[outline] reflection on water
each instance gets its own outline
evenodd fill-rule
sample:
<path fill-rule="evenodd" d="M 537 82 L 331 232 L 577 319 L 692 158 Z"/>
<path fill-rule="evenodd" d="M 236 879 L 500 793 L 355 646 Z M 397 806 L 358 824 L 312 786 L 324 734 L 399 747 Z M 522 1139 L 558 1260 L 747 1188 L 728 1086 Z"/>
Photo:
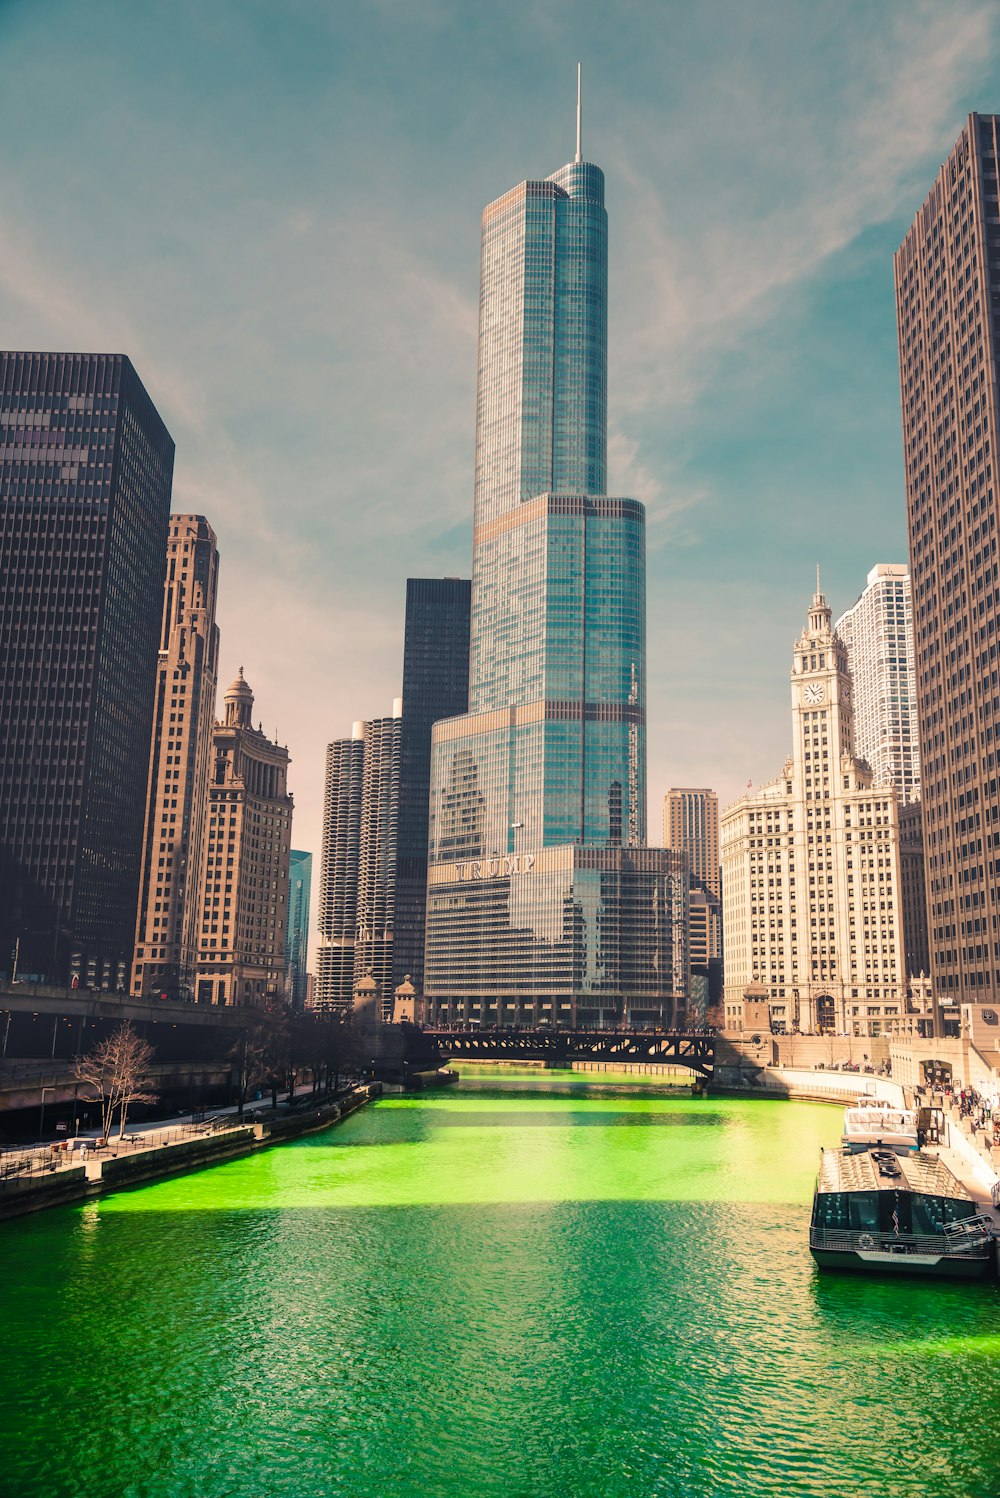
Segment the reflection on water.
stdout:
<path fill-rule="evenodd" d="M 1000 1491 L 992 1386 L 1000 1367 L 994 1288 L 816 1276 L 804 1243 L 817 1150 L 839 1133 L 838 1111 L 818 1105 L 691 1098 L 662 1090 L 650 1096 L 560 1095 L 539 1077 L 525 1093 L 505 1080 L 416 1099 L 388 1099 L 321 1136 L 74 1210 L 64 1208 L 5 1226 L 0 1241 L 5 1303 L 3 1385 L 4 1492 L 100 1498 L 247 1495 L 565 1495 L 570 1498 L 879 1494 L 879 1498 L 985 1498 Z"/>

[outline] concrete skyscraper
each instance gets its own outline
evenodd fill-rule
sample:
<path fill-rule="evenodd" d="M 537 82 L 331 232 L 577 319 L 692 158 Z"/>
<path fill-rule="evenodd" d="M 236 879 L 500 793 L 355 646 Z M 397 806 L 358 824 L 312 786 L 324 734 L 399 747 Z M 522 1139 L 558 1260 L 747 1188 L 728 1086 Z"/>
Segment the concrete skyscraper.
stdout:
<path fill-rule="evenodd" d="M 687 855 L 691 876 L 718 900 L 721 894 L 719 838 L 719 811 L 717 794 L 709 788 L 671 788 L 664 797 L 663 818 L 663 847 L 682 851 Z"/>
<path fill-rule="evenodd" d="M 224 719 L 214 726 L 207 826 L 202 860 L 200 949 L 196 985 L 198 1002 L 261 1008 L 283 998 L 285 991 L 290 849 L 293 802 L 287 791 L 288 751 L 252 727 L 253 693 L 241 670 L 224 695 Z"/>
<path fill-rule="evenodd" d="M 128 359 L 120 355 L 0 353 L 0 959 L 4 966 L 16 945 L 21 976 L 114 989 L 127 987 L 135 936 L 174 449 L 170 436 Z"/>
<path fill-rule="evenodd" d="M 355 987 L 361 979 L 374 979 L 381 1001 L 390 1005 L 394 988 L 394 944 L 402 740 L 402 701 L 395 699 L 392 716 L 355 723 L 352 738 L 331 743 L 327 752 L 323 845 L 319 901 L 320 946 L 318 951 L 315 1006 L 322 1009 L 347 1011 L 352 1006 Z"/>
<path fill-rule="evenodd" d="M 357 721 L 350 738 L 332 742 L 327 746 L 321 864 L 318 900 L 319 937 L 314 1002 L 318 1009 L 348 1011 L 353 1001 L 354 953 L 356 939 L 364 764 L 364 722 Z"/>
<path fill-rule="evenodd" d="M 717 1006 L 722 994 L 722 918 L 718 796 L 710 788 L 671 788 L 665 795 L 663 809 L 663 843 L 665 847 L 684 854 L 689 868 L 690 995 L 689 1019 L 703 1023 L 709 1011 Z"/>
<path fill-rule="evenodd" d="M 364 753 L 358 869 L 357 926 L 354 954 L 354 983 L 367 976 L 375 980 L 382 1003 L 390 1003 L 394 985 L 394 943 L 400 778 L 402 761 L 402 702 L 396 699 L 392 716 L 366 721 L 364 729 Z"/>
<path fill-rule="evenodd" d="M 937 1001 L 1000 1004 L 1000 592 L 998 588 L 998 452 L 1000 448 L 1000 210 L 998 196 L 1000 117 L 971 114 L 894 259 L 909 543 L 919 708 L 923 820 L 931 973 Z"/>
<path fill-rule="evenodd" d="M 201 909 L 200 880 L 207 808 L 209 767 L 217 685 L 219 632 L 215 623 L 219 562 L 215 533 L 203 516 L 182 514 L 170 518 L 148 787 L 146 823 L 132 982 L 133 994 L 193 998 Z"/>
<path fill-rule="evenodd" d="M 582 158 L 578 132 L 577 158 L 546 179 L 522 182 L 485 209 L 482 225 L 469 713 L 434 726 L 424 993 L 441 1010 L 490 1021 L 590 1023 L 670 1017 L 687 990 L 686 864 L 674 854 L 645 848 L 645 514 L 639 501 L 606 496 L 607 412 L 607 222 L 602 171 Z"/>
<path fill-rule="evenodd" d="M 899 564 L 879 563 L 868 573 L 866 586 L 855 604 L 838 619 L 834 629 L 847 648 L 848 667 L 852 678 L 854 713 L 855 752 L 870 764 L 876 786 L 895 785 L 904 804 L 920 797 L 920 761 L 911 592 L 908 568 Z"/>

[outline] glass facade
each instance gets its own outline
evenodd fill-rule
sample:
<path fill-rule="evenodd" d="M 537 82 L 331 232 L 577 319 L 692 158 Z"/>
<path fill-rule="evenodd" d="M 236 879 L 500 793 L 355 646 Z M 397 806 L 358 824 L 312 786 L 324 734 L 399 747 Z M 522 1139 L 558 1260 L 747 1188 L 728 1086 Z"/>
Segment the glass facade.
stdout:
<path fill-rule="evenodd" d="M 642 848 L 645 841 L 645 515 L 640 502 L 607 496 L 607 230 L 603 173 L 591 164 L 576 161 L 544 181 L 524 182 L 487 207 L 483 214 L 469 697 L 469 713 L 434 725 L 429 806 L 429 875 L 424 994 L 448 1007 L 468 1003 L 505 1020 L 508 1000 L 522 1018 L 556 1007 L 548 1018 L 671 1014 L 686 991 L 686 889 L 674 891 L 674 856 Z"/>
<path fill-rule="evenodd" d="M 402 743 L 398 823 L 394 952 L 394 988 L 408 976 L 418 993 L 423 989 L 424 930 L 427 886 L 428 810 L 432 725 L 437 721 L 468 709 L 470 606 L 471 584 L 468 578 L 411 578 L 407 580 L 403 668 Z"/>
<path fill-rule="evenodd" d="M 106 989 L 126 988 L 132 959 L 140 881 L 174 451 L 173 442 L 130 362 L 123 355 L 2 353 L 0 357 L 0 951 L 3 963 L 18 941 L 20 976 Z"/>
<path fill-rule="evenodd" d="M 301 1011 L 305 1004 L 307 988 L 307 965 L 312 865 L 312 853 L 292 849 L 290 853 L 289 874 L 289 899 L 286 954 L 290 1001 L 295 1010 Z"/>
<path fill-rule="evenodd" d="M 573 1027 L 674 1024 L 679 1018 L 688 978 L 687 865 L 684 855 L 661 849 L 565 847 L 430 866 L 425 974 L 431 1019 L 476 1024 L 549 1024 Z"/>

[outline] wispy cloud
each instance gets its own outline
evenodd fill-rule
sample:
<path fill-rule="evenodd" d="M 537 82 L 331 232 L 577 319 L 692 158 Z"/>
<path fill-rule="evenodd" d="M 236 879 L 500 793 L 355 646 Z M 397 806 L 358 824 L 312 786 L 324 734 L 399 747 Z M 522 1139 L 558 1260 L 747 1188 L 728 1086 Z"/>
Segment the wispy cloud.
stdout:
<path fill-rule="evenodd" d="M 667 138 L 662 154 L 617 145 L 617 168 L 631 185 L 624 301 L 625 337 L 617 340 L 616 386 L 629 413 L 690 403 L 702 393 L 720 356 L 739 346 L 752 358 L 747 335 L 776 314 L 781 299 L 810 282 L 831 257 L 871 225 L 884 222 L 910 201 L 915 209 L 926 159 L 949 149 L 962 116 L 961 100 L 972 82 L 987 75 L 993 57 L 1000 14 L 992 5 L 917 3 L 883 17 L 876 29 L 852 46 L 844 33 L 840 61 L 848 70 L 843 80 L 822 76 L 824 58 L 808 55 L 803 66 L 818 73 L 816 91 L 784 90 L 774 70 L 778 59 L 722 61 L 712 70 L 711 109 L 697 123 L 697 133 L 655 131 L 648 104 L 649 129 L 631 118 L 635 141 Z M 672 169 L 693 151 L 700 170 L 679 172 L 686 195 L 681 209 L 669 190 Z"/>
<path fill-rule="evenodd" d="M 292 749 L 298 844 L 318 848 L 323 746 L 359 716 L 386 711 L 399 689 L 403 582 L 408 573 L 468 572 L 471 515 L 479 207 L 519 176 L 550 171 L 569 142 L 570 78 L 565 115 L 553 116 L 553 81 L 565 78 L 570 31 L 596 63 L 595 153 L 607 171 L 612 224 L 610 484 L 648 503 L 650 573 L 651 799 L 674 777 L 716 783 L 725 796 L 779 766 L 787 739 L 786 659 L 796 608 L 777 607 L 782 551 L 830 539 L 829 499 L 812 470 L 775 545 L 773 474 L 750 469 L 732 434 L 741 410 L 758 410 L 785 449 L 803 441 L 803 410 L 766 408 L 787 342 L 830 339 L 807 305 L 846 246 L 916 206 L 997 57 L 997 8 L 970 0 L 753 6 L 716 0 L 697 6 L 545 0 L 528 15 L 516 0 L 475 11 L 455 5 L 346 7 L 300 0 L 277 16 L 227 0 L 149 9 L 55 1 L 8 12 L 0 61 L 0 130 L 16 146 L 0 164 L 0 313 L 11 345 L 120 349 L 130 354 L 178 442 L 174 506 L 207 513 L 221 536 L 224 676 L 245 665 L 266 727 L 277 725 Z M 843 406 L 859 444 L 871 414 Z M 885 465 L 869 481 L 896 493 L 899 474 Z M 889 228 L 875 246 L 888 272 Z M 872 563 L 858 539 L 858 575 Z M 882 414 L 897 421 L 891 387 Z"/>

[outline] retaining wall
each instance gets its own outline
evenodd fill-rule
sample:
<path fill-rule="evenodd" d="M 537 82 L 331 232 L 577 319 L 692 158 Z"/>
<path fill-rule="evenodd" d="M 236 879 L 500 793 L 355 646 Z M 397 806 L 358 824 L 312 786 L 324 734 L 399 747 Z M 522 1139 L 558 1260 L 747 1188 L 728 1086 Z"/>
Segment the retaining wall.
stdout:
<path fill-rule="evenodd" d="M 0 1220 L 43 1209 L 48 1206 L 97 1197 L 102 1194 L 197 1169 L 252 1153 L 332 1126 L 381 1094 L 380 1083 L 358 1088 L 349 1097 L 288 1117 L 260 1123 L 239 1125 L 213 1135 L 166 1144 L 133 1153 L 86 1160 L 85 1165 L 66 1168 L 48 1175 L 12 1178 L 0 1185 Z"/>

